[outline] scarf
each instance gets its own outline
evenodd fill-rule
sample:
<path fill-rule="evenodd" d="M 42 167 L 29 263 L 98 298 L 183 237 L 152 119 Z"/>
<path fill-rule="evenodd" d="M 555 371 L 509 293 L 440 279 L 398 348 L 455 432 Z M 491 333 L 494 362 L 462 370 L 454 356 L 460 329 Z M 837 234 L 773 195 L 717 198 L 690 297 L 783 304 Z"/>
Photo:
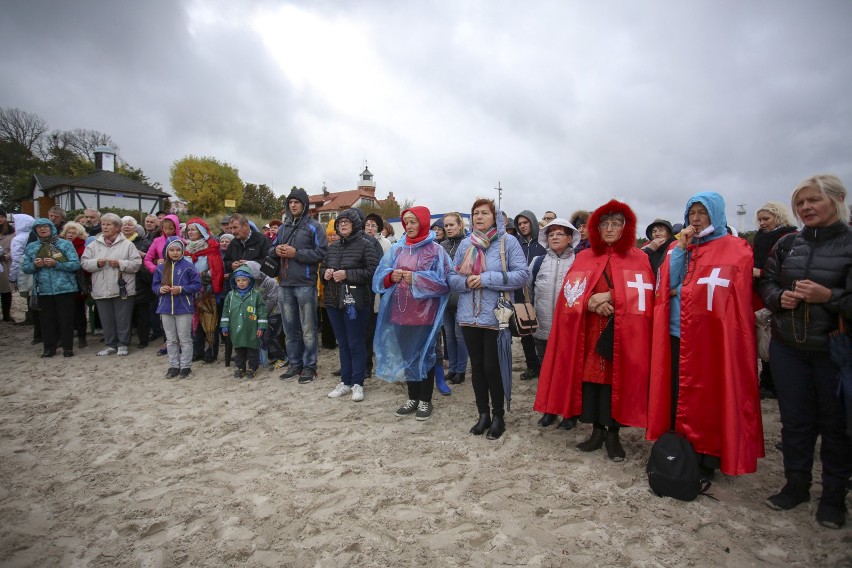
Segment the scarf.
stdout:
<path fill-rule="evenodd" d="M 53 235 L 43 238 L 39 238 L 41 245 L 36 255 L 39 258 L 52 258 L 59 262 L 66 262 L 68 259 L 56 245 L 59 239 L 58 235 Z"/>
<path fill-rule="evenodd" d="M 199 255 L 205 249 L 210 246 L 204 238 L 193 241 L 189 241 L 186 243 L 185 254 L 195 257 Z"/>
<path fill-rule="evenodd" d="M 494 226 L 486 232 L 484 232 L 474 229 L 470 236 L 472 246 L 468 248 L 457 271 L 461 274 L 468 275 L 477 275 L 482 273 L 486 267 L 486 250 L 497 236 L 497 228 Z"/>

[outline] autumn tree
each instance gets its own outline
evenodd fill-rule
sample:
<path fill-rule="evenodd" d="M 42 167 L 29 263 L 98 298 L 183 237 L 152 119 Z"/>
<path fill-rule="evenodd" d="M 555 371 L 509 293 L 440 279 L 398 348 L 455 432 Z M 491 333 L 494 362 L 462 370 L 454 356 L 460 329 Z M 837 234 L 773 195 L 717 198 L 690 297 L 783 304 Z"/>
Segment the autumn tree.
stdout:
<path fill-rule="evenodd" d="M 188 202 L 193 214 L 205 216 L 224 211 L 224 200 L 234 200 L 239 211 L 243 197 L 243 184 L 239 177 L 237 169 L 233 166 L 210 157 L 199 157 L 191 155 L 174 162 L 170 170 L 170 182 L 178 197 Z"/>

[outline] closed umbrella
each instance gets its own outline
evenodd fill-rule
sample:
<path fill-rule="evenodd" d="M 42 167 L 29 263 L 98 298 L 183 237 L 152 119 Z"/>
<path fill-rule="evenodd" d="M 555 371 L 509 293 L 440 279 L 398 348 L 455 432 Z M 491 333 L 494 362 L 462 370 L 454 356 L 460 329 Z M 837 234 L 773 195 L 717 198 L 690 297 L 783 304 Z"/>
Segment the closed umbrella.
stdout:
<path fill-rule="evenodd" d="M 497 349 L 501 375 L 505 397 L 506 409 L 510 411 L 511 407 L 512 367 L 512 338 L 509 326 L 509 321 L 513 313 L 513 306 L 505 296 L 499 296 L 494 313 L 498 323 Z"/>

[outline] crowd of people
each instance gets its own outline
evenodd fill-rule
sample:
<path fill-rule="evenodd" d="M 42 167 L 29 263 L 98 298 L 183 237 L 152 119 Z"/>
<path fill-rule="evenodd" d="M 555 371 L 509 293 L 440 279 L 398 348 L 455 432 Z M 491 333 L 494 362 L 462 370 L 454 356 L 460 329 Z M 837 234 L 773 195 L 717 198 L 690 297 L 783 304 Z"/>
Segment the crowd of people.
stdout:
<path fill-rule="evenodd" d="M 608 459 L 618 463 L 627 457 L 619 436 L 622 427 L 642 428 L 650 441 L 671 430 L 684 435 L 697 453 L 702 476 L 751 474 L 765 451 L 759 399 L 778 397 L 786 484 L 766 501 L 773 510 L 788 510 L 809 500 L 816 440 L 821 437 L 822 493 L 816 515 L 819 524 L 836 529 L 845 524 L 847 491 L 852 468 L 849 415 L 837 395 L 842 369 L 830 349 L 852 315 L 852 235 L 844 185 L 833 175 L 818 175 L 801 182 L 791 194 L 792 216 L 783 203 L 769 202 L 756 212 L 759 229 L 751 245 L 728 227 L 722 195 L 700 192 L 687 199 L 682 220 L 657 219 L 645 228 L 646 242 L 637 247 L 637 217 L 629 205 L 616 200 L 563 217 L 546 210 L 541 221 L 528 209 L 510 219 L 489 199 L 477 199 L 470 208 L 470 227 L 458 211 L 434 218 L 427 207 L 414 206 L 401 211 L 402 236 L 378 215 L 348 208 L 325 228 L 310 215 L 307 193 L 295 188 L 288 196 L 283 217 L 260 228 L 239 212 L 222 219 L 218 236 L 204 220 L 157 213 L 141 220 L 87 209 L 79 219 L 66 222 L 64 210 L 53 206 L 45 219 L 0 211 L 0 292 L 3 321 L 11 321 L 11 294 L 15 289 L 27 297 L 26 323 L 33 323 L 33 344 L 43 343 L 42 357 L 74 356 L 74 337 L 82 348 L 96 327 L 102 331 L 103 345 L 97 356 L 128 356 L 134 329 L 140 350 L 160 339 L 169 379 L 190 377 L 194 361 L 215 362 L 223 345 L 226 365 L 234 364 L 236 379 L 253 379 L 262 365 L 281 371 L 280 378 L 304 384 L 316 380 L 322 326 L 331 330 L 339 355 L 338 382 L 327 397 L 363 402 L 365 378 L 406 382 L 406 397 L 394 415 L 424 421 L 433 415 L 433 390 L 447 396 L 470 375 L 476 402 L 476 420 L 469 432 L 495 441 L 506 433 L 507 384 L 500 353 L 503 322 L 498 316 L 505 304 L 529 302 L 535 306 L 539 328 L 520 339 L 526 368 L 518 378 L 538 381 L 534 409 L 542 414 L 538 426 L 568 429 L 590 424 L 588 437 L 575 447 L 582 452 L 605 450 Z"/>

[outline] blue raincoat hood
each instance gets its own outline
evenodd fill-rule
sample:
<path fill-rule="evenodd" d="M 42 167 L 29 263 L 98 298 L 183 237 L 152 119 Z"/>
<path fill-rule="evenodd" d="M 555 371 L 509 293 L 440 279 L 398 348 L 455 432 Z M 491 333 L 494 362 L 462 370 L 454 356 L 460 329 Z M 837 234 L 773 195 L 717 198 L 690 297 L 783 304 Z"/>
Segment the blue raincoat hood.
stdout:
<path fill-rule="evenodd" d="M 722 237 L 727 235 L 727 223 L 725 211 L 725 203 L 723 197 L 719 194 L 715 192 L 699 192 L 689 199 L 685 207 L 684 214 L 684 226 L 689 226 L 689 221 L 688 212 L 691 206 L 696 203 L 700 203 L 707 209 L 711 223 L 715 229 L 713 233 L 698 240 L 699 243 L 705 243 Z"/>
<path fill-rule="evenodd" d="M 57 234 L 56 228 L 52 221 L 46 218 L 38 218 L 33 221 L 32 228 L 33 232 L 38 226 L 50 226 L 51 230 L 51 237 Z"/>

